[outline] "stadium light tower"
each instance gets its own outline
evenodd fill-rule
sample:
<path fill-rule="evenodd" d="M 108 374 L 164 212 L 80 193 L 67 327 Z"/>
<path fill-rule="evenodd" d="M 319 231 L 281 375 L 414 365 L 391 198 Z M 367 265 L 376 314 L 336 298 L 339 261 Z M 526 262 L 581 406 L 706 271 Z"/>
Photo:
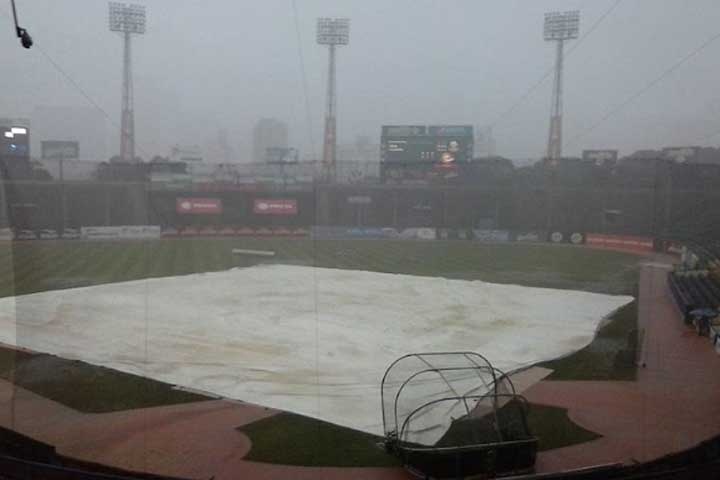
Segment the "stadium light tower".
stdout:
<path fill-rule="evenodd" d="M 578 38 L 579 32 L 580 14 L 578 10 L 562 12 L 545 13 L 544 34 L 545 41 L 556 42 L 556 55 L 549 135 L 547 149 L 547 159 L 555 166 L 562 156 L 562 120 L 563 106 L 562 102 L 563 82 L 564 45 L 565 41 Z"/>
<path fill-rule="evenodd" d="M 141 35 L 146 32 L 146 12 L 144 6 L 139 5 L 109 2 L 109 31 L 122 33 L 124 42 L 122 102 L 120 156 L 124 162 L 133 162 L 135 158 L 135 145 L 134 122 L 131 42 L 132 34 Z"/>
<path fill-rule="evenodd" d="M 317 22 L 317 44 L 329 46 L 328 82 L 323 149 L 323 165 L 326 170 L 326 175 L 330 181 L 334 181 L 336 174 L 336 149 L 337 143 L 336 132 L 337 128 L 336 113 L 336 67 L 335 56 L 336 46 L 349 44 L 349 18 L 319 18 Z"/>

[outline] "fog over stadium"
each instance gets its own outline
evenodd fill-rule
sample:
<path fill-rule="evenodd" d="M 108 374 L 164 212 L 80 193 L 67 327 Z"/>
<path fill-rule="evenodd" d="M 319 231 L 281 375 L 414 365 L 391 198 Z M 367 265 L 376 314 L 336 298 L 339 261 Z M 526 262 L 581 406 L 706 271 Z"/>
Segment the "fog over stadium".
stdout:
<path fill-rule="evenodd" d="M 358 135 L 377 141 L 382 124 L 464 124 L 493 127 L 497 154 L 516 160 L 540 158 L 545 153 L 552 75 L 518 102 L 553 67 L 554 47 L 541 38 L 545 11 L 579 9 L 582 15 L 580 39 L 569 43 L 565 74 L 564 114 L 565 156 L 579 155 L 583 149 L 613 148 L 625 155 L 639 149 L 681 145 L 717 145 L 720 131 L 720 93 L 717 89 L 719 42 L 708 45 L 621 110 L 593 128 L 604 117 L 715 33 L 720 6 L 715 0 L 642 0 L 619 2 L 608 19 L 591 28 L 617 0 L 520 1 L 484 2 L 461 0 L 441 4 L 422 0 L 338 2 L 311 0 L 271 0 L 264 2 L 149 0 L 147 33 L 133 43 L 137 148 L 143 158 L 165 154 L 173 144 L 212 144 L 224 130 L 237 162 L 250 161 L 252 126 L 262 117 L 274 117 L 289 123 L 290 144 L 299 148 L 304 158 L 319 158 L 322 148 L 322 122 L 327 52 L 315 43 L 315 21 L 322 16 L 351 18 L 352 40 L 338 55 L 338 143 L 352 143 Z M 38 48 L 28 51 L 6 45 L 2 67 L 3 87 L 14 93 L 0 97 L 0 109 L 5 117 L 30 117 L 37 106 L 94 107 L 80 89 L 109 116 L 106 127 L 108 157 L 118 152 L 122 44 L 118 36 L 107 31 L 107 3 L 88 0 L 22 2 L 22 23 L 32 34 Z M 7 40 L 13 34 L 8 6 L 1 7 Z M 51 60 L 81 88 L 73 86 Z"/>
<path fill-rule="evenodd" d="M 261 2 L 221 0 L 0 0 L 4 48 L 0 86 L 0 478 L 136 478 L 286 479 L 521 478 L 700 478 L 720 478 L 720 64 L 720 0 L 269 0 Z"/>

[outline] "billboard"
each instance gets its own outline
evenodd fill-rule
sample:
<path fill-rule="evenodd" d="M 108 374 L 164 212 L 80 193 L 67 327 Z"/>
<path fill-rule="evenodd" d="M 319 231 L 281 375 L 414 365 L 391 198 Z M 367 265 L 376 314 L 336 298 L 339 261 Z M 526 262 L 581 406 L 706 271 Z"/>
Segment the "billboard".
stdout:
<path fill-rule="evenodd" d="M 217 198 L 176 198 L 176 212 L 179 214 L 195 214 L 199 215 L 208 214 L 221 214 L 223 210 L 222 200 Z"/>
<path fill-rule="evenodd" d="M 265 162 L 273 164 L 298 163 L 299 157 L 299 152 L 294 148 L 272 147 L 265 148 Z"/>
<path fill-rule="evenodd" d="M 624 251 L 643 253 L 648 253 L 654 251 L 654 243 L 653 239 L 645 237 L 628 236 L 622 235 L 588 234 L 585 237 L 585 243 L 590 247 L 610 249 Z"/>
<path fill-rule="evenodd" d="M 79 143 L 76 141 L 41 141 L 41 155 L 43 159 L 68 159 L 72 160 L 79 159 Z"/>
<path fill-rule="evenodd" d="M 382 126 L 381 137 L 381 176 L 384 182 L 393 183 L 422 184 L 445 181 L 458 176 L 458 165 L 470 162 L 473 156 L 473 127 L 468 125 L 438 125 L 432 126 L 410 125 Z"/>
<path fill-rule="evenodd" d="M 670 147 L 662 149 L 662 153 L 665 158 L 670 159 L 678 163 L 693 162 L 696 158 L 701 148 L 697 146 L 687 146 L 685 147 Z"/>
<path fill-rule="evenodd" d="M 297 200 L 293 199 L 254 199 L 253 213 L 260 215 L 297 215 L 298 211 L 298 207 Z"/>
<path fill-rule="evenodd" d="M 583 150 L 582 155 L 582 159 L 586 161 L 591 161 L 597 166 L 605 167 L 608 166 L 613 166 L 617 164 L 619 154 L 618 150 Z"/>
<path fill-rule="evenodd" d="M 26 120 L 18 119 L 0 119 L 0 157 L 6 157 L 29 158 L 30 154 L 30 133 Z"/>
<path fill-rule="evenodd" d="M 171 149 L 170 156 L 171 161 L 174 162 L 193 163 L 202 162 L 203 158 L 203 153 L 201 148 L 196 145 L 184 146 L 176 145 Z"/>

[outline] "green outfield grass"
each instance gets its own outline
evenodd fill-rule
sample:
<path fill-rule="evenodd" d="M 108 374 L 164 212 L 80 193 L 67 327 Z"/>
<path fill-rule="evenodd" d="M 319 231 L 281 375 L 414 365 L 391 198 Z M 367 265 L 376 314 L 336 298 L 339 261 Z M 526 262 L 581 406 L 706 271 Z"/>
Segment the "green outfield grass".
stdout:
<path fill-rule="evenodd" d="M 210 397 L 176 389 L 171 385 L 143 377 L 89 364 L 81 361 L 64 359 L 53 355 L 23 352 L 0 346 L 0 379 L 11 381 L 16 385 L 84 413 L 100 413 L 210 400 Z"/>
<path fill-rule="evenodd" d="M 42 291 L 153 277 L 161 277 L 222 270 L 242 265 L 242 260 L 231 255 L 232 248 L 268 249 L 278 252 L 273 262 L 312 265 L 320 267 L 350 269 L 508 283 L 530 286 L 583 290 L 605 293 L 631 293 L 637 281 L 636 255 L 566 246 L 538 245 L 484 245 L 468 242 L 355 241 L 314 241 L 310 239 L 249 238 L 217 239 L 193 239 L 169 239 L 146 242 L 16 242 L 10 247 L 0 247 L 0 296 L 18 295 Z"/>
<path fill-rule="evenodd" d="M 619 309 L 611 316 L 609 321 L 600 328 L 592 342 L 586 347 L 568 356 L 541 364 L 547 368 L 552 369 L 553 373 L 547 378 L 551 380 L 601 380 L 634 381 L 637 375 L 636 354 L 638 346 L 637 313 L 637 300 Z"/>

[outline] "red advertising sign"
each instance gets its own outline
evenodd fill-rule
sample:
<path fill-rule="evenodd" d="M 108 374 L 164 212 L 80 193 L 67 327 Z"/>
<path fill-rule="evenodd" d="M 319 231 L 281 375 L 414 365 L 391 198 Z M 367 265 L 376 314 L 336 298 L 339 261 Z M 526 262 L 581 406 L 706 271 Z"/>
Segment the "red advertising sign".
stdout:
<path fill-rule="evenodd" d="M 221 199 L 213 198 L 176 198 L 176 212 L 180 214 L 218 214 L 222 213 L 223 208 Z"/>
<path fill-rule="evenodd" d="M 297 200 L 293 199 L 255 199 L 253 211 L 255 214 L 266 215 L 297 215 L 298 209 Z"/>
<path fill-rule="evenodd" d="M 642 237 L 614 235 L 592 234 L 587 234 L 586 239 L 586 244 L 592 247 L 642 253 L 652 252 L 654 249 L 654 244 L 653 239 Z"/>

